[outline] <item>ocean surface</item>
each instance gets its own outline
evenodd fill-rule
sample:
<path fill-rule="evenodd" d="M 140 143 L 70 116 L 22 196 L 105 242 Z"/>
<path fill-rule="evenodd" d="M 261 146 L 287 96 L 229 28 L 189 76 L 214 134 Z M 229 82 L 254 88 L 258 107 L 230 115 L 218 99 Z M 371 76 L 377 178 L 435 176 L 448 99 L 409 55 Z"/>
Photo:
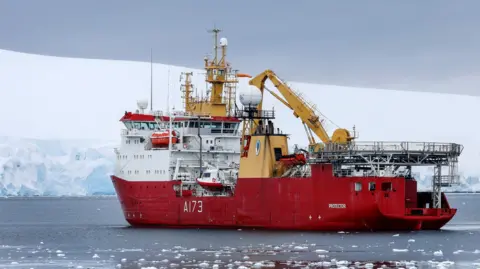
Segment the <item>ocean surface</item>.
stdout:
<path fill-rule="evenodd" d="M 125 221 L 116 197 L 60 198 L 39 197 L 35 198 L 0 198 L 0 268 L 187 268 L 232 268 L 236 269 L 257 268 L 397 268 L 480 268 L 480 194 L 447 194 L 450 204 L 460 210 L 453 220 L 440 231 L 394 232 L 375 233 L 371 232 L 347 233 L 327 232 L 294 232 L 246 230 L 132 228 Z"/>

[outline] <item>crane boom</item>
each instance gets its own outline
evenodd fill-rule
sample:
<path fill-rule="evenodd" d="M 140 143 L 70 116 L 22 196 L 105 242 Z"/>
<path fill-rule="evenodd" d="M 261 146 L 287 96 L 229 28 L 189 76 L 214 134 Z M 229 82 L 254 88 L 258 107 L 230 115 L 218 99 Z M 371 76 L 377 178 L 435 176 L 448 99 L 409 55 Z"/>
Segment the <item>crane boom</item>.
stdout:
<path fill-rule="evenodd" d="M 315 133 L 322 142 L 326 144 L 331 143 L 348 143 L 353 139 L 348 130 L 341 128 L 335 130 L 331 138 L 328 134 L 324 127 L 320 118 L 316 113 L 314 107 L 304 100 L 300 95 L 296 93 L 288 86 L 271 70 L 267 69 L 250 80 L 249 84 L 259 88 L 263 97 L 264 89 L 269 92 L 277 99 L 293 111 L 294 116 L 301 119 L 303 124 L 308 127 L 307 134 L 311 145 L 317 145 L 311 133 L 311 132 Z M 268 78 L 278 90 L 283 97 L 266 88 L 265 83 Z M 262 109 L 262 102 L 260 102 L 257 108 L 260 110 Z"/>

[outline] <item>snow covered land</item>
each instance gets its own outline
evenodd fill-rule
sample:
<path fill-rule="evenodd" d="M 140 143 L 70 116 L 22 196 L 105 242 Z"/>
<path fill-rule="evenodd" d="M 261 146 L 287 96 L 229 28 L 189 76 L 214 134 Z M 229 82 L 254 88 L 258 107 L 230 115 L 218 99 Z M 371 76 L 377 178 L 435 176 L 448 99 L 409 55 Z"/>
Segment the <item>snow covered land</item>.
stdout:
<path fill-rule="evenodd" d="M 36 55 L 0 50 L 0 183 L 0 195 L 88 195 L 100 193 L 113 193 L 113 187 L 108 176 L 113 171 L 114 157 L 113 148 L 117 146 L 122 126 L 118 121 L 126 110 L 131 111 L 136 110 L 136 100 L 150 97 L 150 64 L 139 62 L 66 58 Z M 351 129 L 354 124 L 359 134 L 358 141 L 422 141 L 457 142 L 465 146 L 459 165 L 463 183 L 454 189 L 463 191 L 480 190 L 480 141 L 477 137 L 475 119 L 480 113 L 480 98 L 460 95 L 396 91 L 289 82 L 291 86 L 305 95 L 325 115 L 339 126 Z M 170 106 L 181 110 L 181 98 L 179 76 L 182 71 L 194 71 L 194 82 L 199 91 L 205 88 L 201 70 L 158 64 L 154 64 L 154 96 L 153 105 L 155 110 L 166 110 L 168 91 L 170 96 Z M 290 144 L 307 145 L 307 139 L 300 121 L 293 116 L 291 111 L 266 94 L 265 108 L 275 107 L 278 119 L 275 124 L 284 131 L 291 134 Z M 421 188 L 427 188 L 429 184 L 429 171 L 419 174 Z M 245 88 L 248 82 L 246 78 L 241 82 L 240 89 Z M 278 74 L 282 78 L 288 82 L 288 74 Z M 327 129 L 331 132 L 335 126 L 330 123 Z M 275 66 L 264 66 L 271 69 L 275 70 Z M 198 57 L 200 65 L 203 57 Z M 248 69 L 240 71 L 248 74 Z"/>

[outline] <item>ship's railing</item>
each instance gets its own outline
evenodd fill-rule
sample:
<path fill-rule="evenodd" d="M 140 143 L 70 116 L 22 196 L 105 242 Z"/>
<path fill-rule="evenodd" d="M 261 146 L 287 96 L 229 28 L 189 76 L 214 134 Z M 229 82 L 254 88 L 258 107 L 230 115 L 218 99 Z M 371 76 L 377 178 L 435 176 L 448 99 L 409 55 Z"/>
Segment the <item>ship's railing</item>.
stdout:
<path fill-rule="evenodd" d="M 460 182 L 460 176 L 455 174 L 451 175 L 441 175 L 439 184 L 443 187 L 447 187 L 451 186 Z M 435 181 L 435 179 L 439 176 L 433 176 L 433 180 Z"/>
<path fill-rule="evenodd" d="M 207 118 L 211 118 L 211 114 L 210 113 L 202 112 L 195 112 L 195 113 L 178 110 L 172 111 L 169 115 L 168 111 L 167 114 L 160 110 L 156 110 L 158 111 L 153 111 L 152 114 L 156 117 L 168 116 L 179 117 L 190 117 L 194 118 L 196 117 Z"/>
<path fill-rule="evenodd" d="M 146 132 L 145 130 L 131 129 L 130 130 L 126 129 L 121 129 L 121 135 L 124 136 L 143 136 Z"/>
<path fill-rule="evenodd" d="M 201 148 L 203 152 L 211 151 L 226 152 L 233 152 L 238 151 L 238 148 L 227 148 L 223 146 L 205 146 Z M 198 145 L 186 144 L 185 144 L 179 143 L 181 144 L 176 144 L 172 145 L 172 150 L 182 150 L 199 151 L 200 149 Z"/>
<path fill-rule="evenodd" d="M 234 117 L 238 118 L 251 119 L 274 119 L 275 117 L 275 111 L 273 110 L 257 110 L 256 107 L 245 107 L 242 109 L 236 109 L 234 112 Z"/>
<path fill-rule="evenodd" d="M 441 154 L 453 156 L 459 156 L 463 150 L 463 146 L 459 144 L 453 143 L 423 142 L 392 142 L 377 141 L 373 142 L 356 142 L 349 144 L 326 144 L 324 148 L 320 149 L 317 153 L 324 154 L 349 153 L 365 153 L 376 154 L 374 153 L 384 154 L 393 153 L 391 154 L 400 153 L 406 154 L 411 153 L 418 153 Z"/>
<path fill-rule="evenodd" d="M 156 110 L 155 112 L 154 110 L 152 114 L 156 117 L 162 117 L 163 115 L 163 111 L 159 110 Z"/>
<path fill-rule="evenodd" d="M 183 167 L 200 167 L 200 160 L 188 160 L 182 159 L 180 163 L 180 166 Z M 210 163 L 220 167 L 230 167 L 230 163 L 225 161 L 218 161 L 215 159 L 203 159 L 202 161 L 205 163 Z M 175 167 L 177 163 L 176 161 L 170 161 L 170 167 Z"/>
<path fill-rule="evenodd" d="M 179 117 L 190 117 L 195 118 L 193 117 L 210 118 L 211 116 L 211 114 L 210 113 L 202 112 L 195 112 L 195 113 L 183 111 L 174 111 L 174 115 L 172 116 Z"/>

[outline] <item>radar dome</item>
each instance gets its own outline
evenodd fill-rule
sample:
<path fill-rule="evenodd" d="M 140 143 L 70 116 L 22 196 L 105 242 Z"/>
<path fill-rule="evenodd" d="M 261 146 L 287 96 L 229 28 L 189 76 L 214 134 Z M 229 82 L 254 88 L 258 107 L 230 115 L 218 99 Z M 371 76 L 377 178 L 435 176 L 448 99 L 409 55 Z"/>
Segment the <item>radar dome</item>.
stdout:
<path fill-rule="evenodd" d="M 148 100 L 144 100 L 146 99 L 142 100 L 138 100 L 137 103 L 138 108 L 142 110 L 146 109 L 148 106 L 148 102 L 149 104 Z"/>
<path fill-rule="evenodd" d="M 240 96 L 240 102 L 241 102 L 243 106 L 257 106 L 262 100 L 262 96 L 260 91 L 256 87 L 252 86 L 249 85 L 245 90 L 241 91 Z"/>
<path fill-rule="evenodd" d="M 228 45 L 228 43 L 227 38 L 224 37 L 220 39 L 220 46 L 222 46 L 223 47 Z"/>

